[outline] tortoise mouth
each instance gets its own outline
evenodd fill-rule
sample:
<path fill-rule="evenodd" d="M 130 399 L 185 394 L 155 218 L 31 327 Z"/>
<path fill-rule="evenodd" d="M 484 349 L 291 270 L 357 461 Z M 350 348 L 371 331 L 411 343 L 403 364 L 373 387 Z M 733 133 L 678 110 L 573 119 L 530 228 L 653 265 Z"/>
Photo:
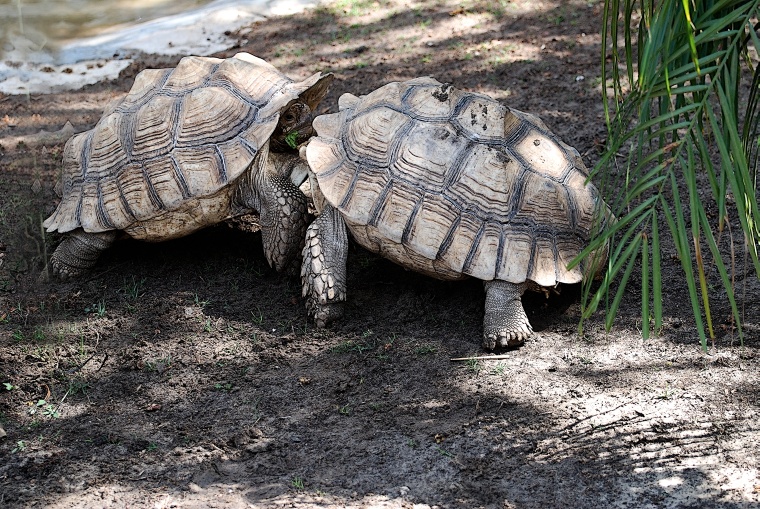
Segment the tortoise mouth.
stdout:
<path fill-rule="evenodd" d="M 283 133 L 283 139 L 285 144 L 292 149 L 296 149 L 303 143 L 310 139 L 315 133 L 312 123 L 312 119 L 310 118 L 301 124 L 294 127 L 288 131 Z"/>

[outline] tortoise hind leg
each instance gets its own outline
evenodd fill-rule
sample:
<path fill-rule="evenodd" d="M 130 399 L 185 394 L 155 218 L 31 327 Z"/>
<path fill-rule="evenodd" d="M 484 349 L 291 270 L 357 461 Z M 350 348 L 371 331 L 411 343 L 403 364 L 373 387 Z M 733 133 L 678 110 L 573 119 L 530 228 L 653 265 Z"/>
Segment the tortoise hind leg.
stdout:
<path fill-rule="evenodd" d="M 78 276 L 94 266 L 101 253 L 111 245 L 116 237 L 116 232 L 111 231 L 96 233 L 88 233 L 81 229 L 77 229 L 66 236 L 53 253 L 50 260 L 50 264 L 53 274 L 62 279 L 66 279 Z"/>
<path fill-rule="evenodd" d="M 307 229 L 301 272 L 303 295 L 307 300 L 307 313 L 314 318 L 318 327 L 323 327 L 329 323 L 342 317 L 344 303 L 346 299 L 346 263 L 348 248 L 348 237 L 345 223 L 337 209 L 326 203 L 324 209 Z"/>
<path fill-rule="evenodd" d="M 504 347 L 521 345 L 533 332 L 521 302 L 521 296 L 527 287 L 525 283 L 517 284 L 496 280 L 484 282 L 486 294 L 483 341 L 483 346 L 487 349 L 493 349 L 498 346 Z"/>

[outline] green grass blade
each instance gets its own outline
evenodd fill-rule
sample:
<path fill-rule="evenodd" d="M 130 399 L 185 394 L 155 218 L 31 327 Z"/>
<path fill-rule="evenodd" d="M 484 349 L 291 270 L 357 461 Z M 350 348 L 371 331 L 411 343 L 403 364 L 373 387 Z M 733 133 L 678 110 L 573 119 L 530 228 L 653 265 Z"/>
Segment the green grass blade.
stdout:
<path fill-rule="evenodd" d="M 698 296 L 696 288 L 696 281 L 694 277 L 688 238 L 689 237 L 685 222 L 682 204 L 675 175 L 671 173 L 671 190 L 673 197 L 673 208 L 675 213 L 672 217 L 668 208 L 663 209 L 674 239 L 676 247 L 684 273 L 686 283 L 698 333 L 702 347 L 706 351 L 707 347 L 707 343 Z"/>
<path fill-rule="evenodd" d="M 654 329 L 658 335 L 662 327 L 663 316 L 662 299 L 661 249 L 659 233 L 658 218 L 656 210 L 653 211 L 652 226 L 652 287 L 653 297 L 654 319 Z"/>
<path fill-rule="evenodd" d="M 650 338 L 650 306 L 649 283 L 650 276 L 649 263 L 649 244 L 648 239 L 645 233 L 642 233 L 641 273 L 642 289 L 642 311 L 641 315 L 642 319 L 642 335 L 645 340 Z"/>

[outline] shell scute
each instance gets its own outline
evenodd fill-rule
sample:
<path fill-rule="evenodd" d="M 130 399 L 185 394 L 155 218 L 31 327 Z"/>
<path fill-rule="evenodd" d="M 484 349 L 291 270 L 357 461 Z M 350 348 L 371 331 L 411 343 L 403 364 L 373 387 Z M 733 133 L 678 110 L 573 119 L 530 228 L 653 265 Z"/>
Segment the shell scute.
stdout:
<path fill-rule="evenodd" d="M 573 225 L 573 216 L 567 190 L 561 185 L 540 175 L 529 171 L 524 174 L 522 181 L 523 186 L 517 206 L 516 220 L 534 224 L 538 224 L 554 228 L 558 231 L 569 228 Z"/>
<path fill-rule="evenodd" d="M 102 222 L 99 220 L 101 216 L 99 212 L 100 205 L 99 186 L 97 182 L 87 182 L 83 187 L 78 213 L 81 218 L 83 228 L 97 229 L 103 227 Z"/>
<path fill-rule="evenodd" d="M 132 164 L 125 167 L 120 173 L 118 177 L 118 186 L 123 198 L 126 203 L 126 211 L 128 215 L 139 221 L 145 220 L 151 218 L 160 210 L 151 195 L 155 193 L 146 178 L 141 164 Z"/>
<path fill-rule="evenodd" d="M 507 228 L 504 233 L 502 250 L 503 254 L 500 266 L 496 267 L 496 279 L 517 283 L 525 281 L 527 277 L 533 248 L 533 232 L 524 229 Z"/>
<path fill-rule="evenodd" d="M 211 84 L 215 84 L 239 91 L 244 92 L 247 100 L 256 105 L 262 105 L 268 102 L 274 93 L 287 85 L 288 79 L 281 74 L 273 67 L 261 59 L 247 60 L 237 56 L 222 61 L 214 73 Z M 251 72 L 251 64 L 256 64 L 260 72 Z"/>
<path fill-rule="evenodd" d="M 162 93 L 173 94 L 183 94 L 192 90 L 209 78 L 209 76 L 212 72 L 222 61 L 221 59 L 209 57 L 203 57 L 189 56 L 181 59 L 177 66 L 171 73 L 162 88 Z"/>
<path fill-rule="evenodd" d="M 147 174 L 151 186 L 155 193 L 156 197 L 160 202 L 162 208 L 170 211 L 178 209 L 183 201 L 189 194 L 182 176 L 173 160 L 167 156 L 163 156 L 152 163 L 151 170 Z"/>
<path fill-rule="evenodd" d="M 421 79 L 408 82 L 398 89 L 402 92 L 401 101 L 403 109 L 407 114 L 417 119 L 432 121 L 448 121 L 455 106 L 461 97 L 461 93 L 449 84 L 441 84 L 431 79 Z M 392 90 L 387 91 L 392 94 Z"/>
<path fill-rule="evenodd" d="M 341 212 L 350 216 L 352 222 L 364 225 L 368 225 L 373 217 L 373 211 L 376 210 L 376 204 L 379 198 L 383 195 L 383 191 L 388 183 L 388 178 L 386 174 L 381 172 L 365 172 L 364 176 L 368 178 L 357 179 L 353 179 L 345 196 L 338 206 Z"/>
<path fill-rule="evenodd" d="M 135 110 L 147 102 L 161 89 L 171 73 L 173 69 L 147 69 L 138 73 L 132 86 L 127 95 L 120 99 L 115 100 L 108 106 L 104 112 L 104 117 L 114 111 L 125 112 Z"/>
<path fill-rule="evenodd" d="M 122 229 L 132 223 L 135 219 L 131 211 L 128 207 L 125 201 L 117 179 L 114 177 L 105 179 L 99 182 L 103 202 L 102 209 L 110 224 L 113 225 L 113 229 Z"/>
<path fill-rule="evenodd" d="M 133 125 L 134 132 L 132 145 L 129 155 L 134 159 L 143 159 L 167 153 L 173 147 L 174 139 L 174 127 L 177 123 L 179 99 L 169 96 L 160 96 L 137 110 Z"/>
<path fill-rule="evenodd" d="M 484 223 L 469 252 L 463 268 L 463 272 L 470 275 L 477 274 L 490 274 L 492 279 L 495 274 L 496 267 L 501 256 L 502 240 L 502 225 L 491 222 Z"/>
<path fill-rule="evenodd" d="M 378 231 L 384 236 L 394 242 L 401 244 L 405 233 L 411 220 L 417 211 L 419 199 L 419 195 L 416 189 L 402 183 L 387 186 L 375 202 L 376 211 L 372 210 L 370 223 L 377 226 Z"/>
<path fill-rule="evenodd" d="M 574 161 L 562 147 L 551 138 L 537 129 L 525 129 L 522 138 L 514 143 L 514 149 L 526 163 L 528 168 L 535 173 L 561 182 L 568 172 L 572 171 L 575 167 Z"/>
<path fill-rule="evenodd" d="M 452 119 L 452 124 L 456 125 L 459 132 L 472 140 L 485 143 L 501 143 L 504 138 L 504 119 L 509 111 L 506 107 L 487 97 L 473 94 L 469 94 L 462 98 L 457 108 L 458 112 Z"/>
<path fill-rule="evenodd" d="M 518 191 L 523 172 L 523 168 L 517 159 L 512 157 L 501 148 L 478 144 L 469 151 L 457 179 L 453 180 L 444 192 L 464 208 L 468 207 L 472 209 L 481 210 L 484 217 L 492 217 L 503 222 L 508 222 L 514 214 L 514 196 Z"/>
<path fill-rule="evenodd" d="M 100 120 L 96 127 L 89 145 L 90 152 L 86 163 L 80 171 L 86 180 L 98 179 L 111 172 L 113 167 L 121 167 L 128 161 L 122 137 L 123 129 L 125 125 L 123 114 L 113 113 Z M 80 155 L 80 161 L 85 160 Z M 83 150 L 88 149 L 84 145 Z"/>
<path fill-rule="evenodd" d="M 206 195 L 209 189 L 218 189 L 226 183 L 227 177 L 223 170 L 220 157 L 214 145 L 206 145 L 208 146 L 185 149 L 179 148 L 172 150 L 172 157 L 177 163 L 183 176 L 190 196 L 194 197 Z"/>
<path fill-rule="evenodd" d="M 352 120 L 345 131 L 345 146 L 350 150 L 346 153 L 353 161 L 360 161 L 360 164 L 381 167 L 386 167 L 390 165 L 393 154 L 390 146 L 398 136 L 410 123 L 408 117 L 401 113 L 386 107 L 379 107 L 359 115 Z"/>
<path fill-rule="evenodd" d="M 453 225 L 460 214 L 460 210 L 439 194 L 430 194 L 425 196 L 414 219 L 414 222 L 409 231 L 407 241 L 410 245 L 414 245 L 416 250 L 425 257 L 431 260 L 436 259 Z"/>
<path fill-rule="evenodd" d="M 401 99 L 402 92 L 400 83 L 394 82 L 372 92 L 360 98 L 358 103 L 354 104 L 347 108 L 341 108 L 341 112 L 345 114 L 349 113 L 352 115 L 359 115 L 371 110 L 376 110 L 380 107 L 385 107 L 398 112 L 404 111 Z M 340 103 L 346 104 L 347 100 L 343 99 Z"/>
<path fill-rule="evenodd" d="M 392 176 L 411 182 L 419 188 L 438 191 L 442 190 L 452 168 L 467 145 L 467 140 L 458 136 L 453 128 L 449 124 L 427 123 L 418 122 L 413 124 L 411 131 L 401 139 L 401 143 L 390 163 Z"/>
<path fill-rule="evenodd" d="M 231 93 L 223 88 L 215 87 L 208 87 L 194 90 L 184 97 L 178 131 L 176 137 L 176 146 L 184 148 L 202 144 L 218 143 L 228 140 L 237 135 L 247 127 L 253 119 L 256 110 L 243 103 Z"/>
<path fill-rule="evenodd" d="M 542 235 L 534 235 L 533 250 L 532 259 L 530 265 L 530 270 L 526 278 L 542 286 L 552 286 L 556 284 L 557 278 L 556 264 L 558 258 L 555 252 L 555 243 L 553 238 L 548 238 Z"/>
<path fill-rule="evenodd" d="M 468 261 L 468 257 L 483 227 L 483 223 L 470 214 L 460 214 L 452 224 L 451 230 L 448 234 L 436 257 L 441 260 L 452 270 L 456 272 L 464 272 L 465 265 Z"/>

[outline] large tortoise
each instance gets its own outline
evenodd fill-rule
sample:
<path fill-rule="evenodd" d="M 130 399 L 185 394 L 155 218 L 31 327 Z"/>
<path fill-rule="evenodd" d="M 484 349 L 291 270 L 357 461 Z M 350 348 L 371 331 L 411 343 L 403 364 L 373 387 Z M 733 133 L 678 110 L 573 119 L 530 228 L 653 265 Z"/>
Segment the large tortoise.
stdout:
<path fill-rule="evenodd" d="M 297 262 L 307 223 L 305 195 L 295 186 L 306 178 L 307 169 L 294 148 L 312 135 L 312 113 L 326 93 L 333 76 L 317 74 L 297 83 L 263 60 L 242 52 L 231 58 L 184 57 L 174 69 L 147 69 L 138 74 L 129 94 L 109 105 L 94 129 L 73 136 L 64 147 L 62 178 L 62 200 L 53 214 L 43 222 L 48 231 L 68 234 L 50 258 L 53 272 L 64 278 L 78 275 L 95 264 L 100 253 L 111 245 L 120 230 L 137 240 L 160 241 L 180 237 L 233 216 L 259 211 L 265 254 L 270 265 L 279 270 Z"/>
<path fill-rule="evenodd" d="M 463 92 L 426 77 L 400 83 L 391 83 L 361 98 L 346 94 L 339 99 L 340 112 L 315 118 L 316 135 L 304 151 L 310 167 L 315 204 L 321 215 L 308 227 L 302 269 L 303 294 L 307 299 L 307 308 L 320 327 L 342 315 L 346 292 L 347 227 L 358 244 L 409 269 L 450 281 L 470 276 L 483 280 L 486 293 L 483 343 L 486 348 L 520 345 L 533 331 L 520 301 L 526 287 L 553 287 L 559 283 L 575 283 L 595 271 L 588 262 L 568 270 L 567 265 L 586 246 L 595 228 L 612 216 L 593 185 L 587 182 L 587 171 L 577 151 L 561 142 L 537 117 L 505 107 L 487 96 Z"/>

